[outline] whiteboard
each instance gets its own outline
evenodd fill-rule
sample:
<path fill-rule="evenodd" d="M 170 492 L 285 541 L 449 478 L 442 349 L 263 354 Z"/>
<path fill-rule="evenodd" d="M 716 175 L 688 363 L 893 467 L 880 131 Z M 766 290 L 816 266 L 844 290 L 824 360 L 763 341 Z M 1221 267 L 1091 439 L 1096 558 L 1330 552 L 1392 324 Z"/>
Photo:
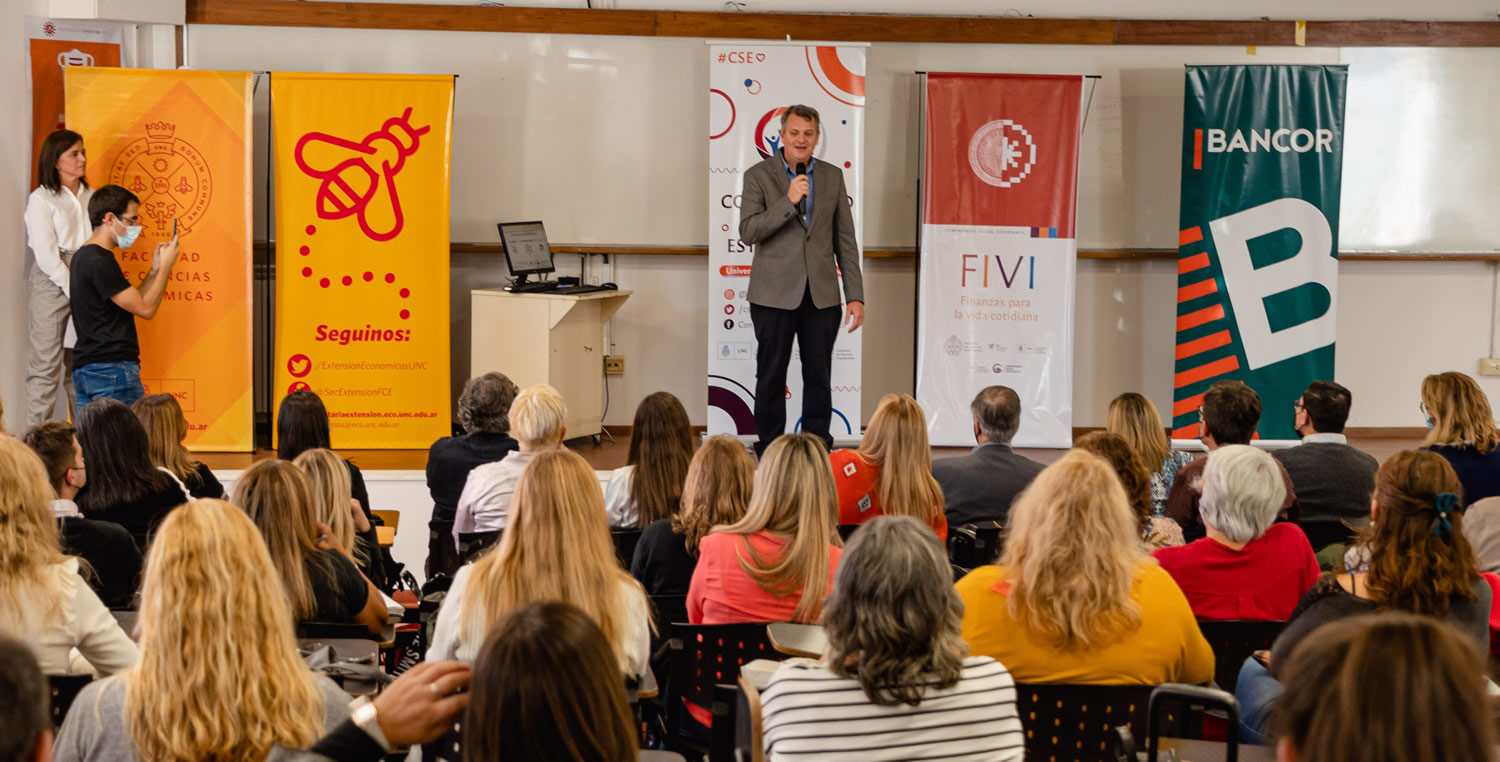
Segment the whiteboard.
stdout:
<path fill-rule="evenodd" d="M 1282 63 L 1351 64 L 1340 243 L 1342 249 L 1409 252 L 1475 252 L 1500 250 L 1500 194 L 1491 178 L 1500 176 L 1500 157 L 1486 132 L 1500 121 L 1500 89 L 1480 79 L 1500 69 L 1500 49 L 1368 49 L 1158 46 L 1065 46 L 877 43 L 867 57 L 866 216 L 863 245 L 887 248 L 914 245 L 917 165 L 917 70 L 1100 74 L 1084 136 L 1080 165 L 1079 238 L 1081 249 L 1176 248 L 1184 64 Z M 498 242 L 495 222 L 541 218 L 554 243 L 681 246 L 704 244 L 707 176 L 707 49 L 697 39 L 410 31 L 242 27 L 193 25 L 188 32 L 188 64 L 207 69 L 457 74 L 452 183 L 452 239 L 456 242 Z M 256 161 L 256 231 L 264 230 L 264 161 Z M 259 117 L 264 120 L 264 85 L 257 94 Z"/>

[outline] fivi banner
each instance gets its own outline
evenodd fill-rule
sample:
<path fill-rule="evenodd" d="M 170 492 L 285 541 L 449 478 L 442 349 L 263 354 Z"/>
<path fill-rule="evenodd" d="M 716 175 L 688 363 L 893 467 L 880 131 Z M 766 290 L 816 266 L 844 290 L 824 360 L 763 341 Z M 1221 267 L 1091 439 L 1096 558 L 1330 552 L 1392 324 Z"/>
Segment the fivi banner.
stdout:
<path fill-rule="evenodd" d="M 1202 395 L 1215 380 L 1244 381 L 1260 395 L 1263 411 L 1258 433 L 1264 439 L 1295 439 L 1293 405 L 1311 380 L 1333 380 L 1337 300 L 1337 242 L 1347 66 L 1236 66 L 1187 67 L 1181 191 L 1173 426 L 1176 438 L 1195 438 Z"/>
<path fill-rule="evenodd" d="M 756 386 L 756 342 L 747 295 L 753 263 L 752 247 L 738 239 L 742 172 L 779 152 L 780 117 L 789 105 L 805 104 L 819 111 L 821 131 L 814 155 L 817 162 L 831 162 L 841 168 L 852 207 L 857 241 L 862 241 L 863 138 L 865 48 L 859 45 L 815 46 L 756 43 L 710 45 L 709 180 L 708 433 L 754 436 L 754 390 Z M 831 378 L 833 411 L 830 433 L 837 438 L 860 433 L 861 335 L 840 330 L 835 344 Z M 795 353 L 788 369 L 786 397 L 788 430 L 796 430 L 800 422 L 802 382 L 799 358 Z"/>
<path fill-rule="evenodd" d="M 1076 257 L 1075 226 L 1079 146 L 1083 108 L 1083 77 L 1067 76 L 931 73 L 926 75 L 926 143 L 919 279 L 916 397 L 927 413 L 930 443 L 943 446 L 974 444 L 970 402 L 985 386 L 1002 385 L 1016 390 L 1023 410 L 1016 445 L 1065 448 L 1071 446 L 1072 366 Z"/>

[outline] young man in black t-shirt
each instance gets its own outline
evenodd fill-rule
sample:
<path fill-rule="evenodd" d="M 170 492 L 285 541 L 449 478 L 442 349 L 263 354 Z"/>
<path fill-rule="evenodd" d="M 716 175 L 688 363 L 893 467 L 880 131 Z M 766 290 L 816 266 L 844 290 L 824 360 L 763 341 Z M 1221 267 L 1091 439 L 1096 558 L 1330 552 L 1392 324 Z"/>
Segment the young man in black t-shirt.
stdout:
<path fill-rule="evenodd" d="M 89 203 L 89 216 L 95 232 L 75 254 L 70 273 L 71 306 L 77 335 L 72 376 L 76 394 L 76 414 L 93 399 L 114 398 L 129 406 L 145 395 L 140 377 L 139 346 L 134 317 L 153 319 L 159 307 L 179 252 L 177 236 L 155 247 L 149 272 L 140 287 L 131 285 L 115 257 L 116 248 L 129 248 L 140 234 L 138 197 L 119 185 L 107 185 L 95 192 Z"/>

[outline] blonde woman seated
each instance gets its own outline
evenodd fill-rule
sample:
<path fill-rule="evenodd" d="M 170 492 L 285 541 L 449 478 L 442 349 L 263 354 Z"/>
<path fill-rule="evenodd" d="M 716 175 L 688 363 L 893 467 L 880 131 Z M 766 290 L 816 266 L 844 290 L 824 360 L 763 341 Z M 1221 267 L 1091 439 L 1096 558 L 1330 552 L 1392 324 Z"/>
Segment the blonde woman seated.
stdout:
<path fill-rule="evenodd" d="M 921 407 L 911 396 L 890 394 L 882 398 L 866 430 L 858 450 L 840 449 L 830 455 L 839 503 L 838 525 L 856 525 L 883 514 L 912 516 L 928 524 L 941 540 L 946 540 L 947 527 L 941 487 L 933 476 L 926 421 Z"/>
<path fill-rule="evenodd" d="M 1430 429 L 1422 448 L 1437 453 L 1449 462 L 1462 485 L 1462 497 L 1466 506 L 1487 498 L 1500 496 L 1500 435 L 1490 403 L 1484 391 L 1473 378 L 1459 372 L 1446 372 L 1425 377 L 1420 387 L 1421 407 Z"/>
<path fill-rule="evenodd" d="M 1138 521 L 1113 470 L 1102 458 L 1076 449 L 1043 471 L 1011 509 L 1010 533 L 999 565 L 977 568 L 955 585 L 965 604 L 962 633 L 973 653 L 997 658 L 1022 683 L 1124 684 L 1201 683 L 1213 678 L 1214 655 L 1198 628 L 1186 598 L 1172 579 L 1142 549 L 1137 538 Z"/>
<path fill-rule="evenodd" d="M 1177 472 L 1192 460 L 1187 452 L 1173 451 L 1162 420 L 1154 404 L 1142 394 L 1130 392 L 1120 395 L 1111 401 L 1107 411 L 1106 430 L 1123 438 L 1130 447 L 1142 460 L 1150 474 L 1150 496 L 1152 503 L 1152 516 L 1162 517 Z"/>
<path fill-rule="evenodd" d="M 731 525 L 716 527 L 699 543 L 699 558 L 690 585 L 687 603 L 689 622 L 696 624 L 791 621 L 817 622 L 824 596 L 831 590 L 833 571 L 839 561 L 841 543 L 835 530 L 837 500 L 828 455 L 821 440 L 811 434 L 790 434 L 779 437 L 766 449 L 755 476 L 753 493 L 745 517 Z"/>
<path fill-rule="evenodd" d="M 519 449 L 511 452 L 500 461 L 479 466 L 470 471 L 459 498 L 453 529 L 453 536 L 456 544 L 462 533 L 505 530 L 511 515 L 511 503 L 521 474 L 535 454 L 560 448 L 565 437 L 567 414 L 562 396 L 554 387 L 538 384 L 521 391 L 512 404 L 508 414 L 510 430 L 519 443 Z"/>
<path fill-rule="evenodd" d="M 744 445 L 736 437 L 721 434 L 708 439 L 692 458 L 688 469 L 679 513 L 675 517 L 660 519 L 646 528 L 636 546 L 630 572 L 643 586 L 647 595 L 686 595 L 698 560 L 700 541 L 713 527 L 732 524 L 744 517 L 752 492 L 755 464 Z"/>
<path fill-rule="evenodd" d="M 0 568 L 0 629 L 30 644 L 45 674 L 58 674 L 90 670 L 105 676 L 136 663 L 138 650 L 79 572 L 80 559 L 62 554 L 51 504 L 53 494 L 42 460 L 21 441 L 0 434 Z M 70 652 L 76 648 L 83 661 L 77 670 L 70 668 Z"/>
<path fill-rule="evenodd" d="M 330 534 L 349 560 L 355 563 L 359 570 L 378 589 L 383 588 L 386 581 L 384 566 L 380 557 L 378 535 L 359 504 L 352 497 L 349 472 L 343 458 L 329 449 L 315 448 L 302 452 L 293 463 L 302 470 L 308 479 L 313 508 L 314 519 L 331 530 Z"/>
<path fill-rule="evenodd" d="M 381 594 L 349 558 L 349 553 L 328 527 L 316 520 L 308 479 L 294 463 L 281 460 L 263 460 L 249 467 L 233 485 L 233 502 L 244 509 L 259 530 L 278 573 L 265 581 L 279 578 L 291 605 L 291 612 L 296 622 L 355 623 L 364 625 L 373 635 L 380 635 L 389 617 Z"/>
<path fill-rule="evenodd" d="M 1015 707 L 1015 685 L 1004 665 L 987 656 L 971 656 L 959 633 L 964 606 L 948 582 L 949 566 L 945 551 L 927 526 L 910 516 L 874 518 L 855 534 L 842 555 L 823 615 L 829 650 L 821 664 L 790 663 L 774 673 L 762 701 L 767 758 L 773 760 L 817 758 L 871 760 L 958 758 L 1019 761 L 1024 755 L 1023 728 Z"/>
<path fill-rule="evenodd" d="M 1140 458 L 1123 437 L 1110 432 L 1096 431 L 1079 438 L 1074 447 L 1102 457 L 1110 464 L 1119 479 L 1139 524 L 1139 535 L 1143 548 L 1149 551 L 1158 548 L 1184 545 L 1182 528 L 1173 519 L 1153 515 L 1150 474 Z"/>
<path fill-rule="evenodd" d="M 278 748 L 300 749 L 312 746 L 327 731 L 349 717 L 348 698 L 331 680 L 311 673 L 299 657 L 286 597 L 273 581 L 278 573 L 253 523 L 237 507 L 218 500 L 200 500 L 172 511 L 158 528 L 146 565 L 139 616 L 140 663 L 123 673 L 88 685 L 74 702 L 60 730 L 54 753 L 58 761 L 177 760 L 255 760 L 284 758 Z"/>
<path fill-rule="evenodd" d="M 533 455 L 517 482 L 508 524 L 497 547 L 458 571 L 438 616 L 427 659 L 453 659 L 473 663 L 491 628 L 512 611 L 535 601 L 557 600 L 574 605 L 590 616 L 608 636 L 624 673 L 640 676 L 649 668 L 650 613 L 648 603 L 640 585 L 618 565 L 611 540 L 598 478 L 581 456 L 567 449 L 555 449 Z"/>
<path fill-rule="evenodd" d="M 147 434 L 149 445 L 149 457 L 152 464 L 170 472 L 184 484 L 193 498 L 223 498 L 226 491 L 207 465 L 193 458 L 184 443 L 188 430 L 188 424 L 182 409 L 176 398 L 169 394 L 152 394 L 141 398 L 132 405 L 132 411 L 141 422 Z"/>

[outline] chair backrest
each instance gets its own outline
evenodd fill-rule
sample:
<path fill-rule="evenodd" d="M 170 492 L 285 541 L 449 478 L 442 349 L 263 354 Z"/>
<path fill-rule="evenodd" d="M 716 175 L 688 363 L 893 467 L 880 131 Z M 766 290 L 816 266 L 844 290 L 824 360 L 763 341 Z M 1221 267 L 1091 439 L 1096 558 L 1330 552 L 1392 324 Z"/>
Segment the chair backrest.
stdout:
<path fill-rule="evenodd" d="M 863 525 L 859 524 L 839 524 L 837 528 L 838 533 L 843 541 L 847 543 L 855 532 Z"/>
<path fill-rule="evenodd" d="M 641 537 L 641 532 L 637 530 L 613 530 L 611 533 L 615 548 L 616 555 L 622 567 L 627 570 L 631 567 L 635 549 Z"/>
<path fill-rule="evenodd" d="M 460 532 L 459 537 L 459 556 L 461 564 L 470 563 L 486 550 L 496 545 L 500 539 L 504 529 L 479 532 Z"/>
<path fill-rule="evenodd" d="M 375 510 L 371 509 L 370 514 L 382 520 L 381 521 L 393 530 L 397 530 L 399 526 L 401 513 L 399 510 Z"/>
<path fill-rule="evenodd" d="M 761 698 L 758 690 L 752 681 L 742 675 L 738 679 L 741 706 L 736 714 L 737 721 L 736 738 L 736 757 L 742 762 L 765 762 L 763 720 Z"/>
<path fill-rule="evenodd" d="M 1114 741 L 1113 727 L 1128 726 L 1136 737 L 1146 737 L 1150 695 L 1156 686 L 1106 686 L 1018 683 L 1016 687 L 1018 711 L 1026 732 L 1026 758 L 1038 760 L 1077 760 L 1081 762 L 1112 762 L 1111 746 Z M 1169 729 L 1164 735 L 1182 737 L 1178 729 L 1186 725 L 1178 713 L 1170 714 L 1164 726 Z"/>
<path fill-rule="evenodd" d="M 304 621 L 295 623 L 296 636 L 299 640 L 318 639 L 367 640 L 379 642 L 379 637 L 372 634 L 365 625 L 356 623 L 341 623 Z"/>
<path fill-rule="evenodd" d="M 959 567 L 970 569 L 993 563 L 999 556 L 1004 542 L 1004 528 L 996 525 L 981 525 L 966 524 L 957 528 L 950 528 L 947 540 L 950 563 Z"/>
<path fill-rule="evenodd" d="M 714 716 L 715 746 L 723 739 L 732 748 L 733 724 L 721 729 L 719 718 L 730 719 L 734 707 L 716 701 L 716 686 L 734 687 L 742 665 L 756 659 L 780 660 L 770 644 L 766 622 L 710 625 L 674 624 L 669 644 L 671 651 L 671 670 L 666 692 L 669 732 L 680 736 L 686 728 L 684 702 L 709 709 Z"/>
<path fill-rule="evenodd" d="M 1199 628 L 1215 654 L 1215 682 L 1221 690 L 1231 693 L 1235 690 L 1238 674 L 1245 660 L 1256 650 L 1269 649 L 1286 624 L 1282 621 L 1219 620 L 1199 620 Z"/>
<path fill-rule="evenodd" d="M 81 675 L 50 675 L 46 676 L 49 686 L 51 709 L 51 717 L 54 730 L 58 729 L 72 704 L 79 694 L 93 679 L 92 675 L 85 674 Z"/>

